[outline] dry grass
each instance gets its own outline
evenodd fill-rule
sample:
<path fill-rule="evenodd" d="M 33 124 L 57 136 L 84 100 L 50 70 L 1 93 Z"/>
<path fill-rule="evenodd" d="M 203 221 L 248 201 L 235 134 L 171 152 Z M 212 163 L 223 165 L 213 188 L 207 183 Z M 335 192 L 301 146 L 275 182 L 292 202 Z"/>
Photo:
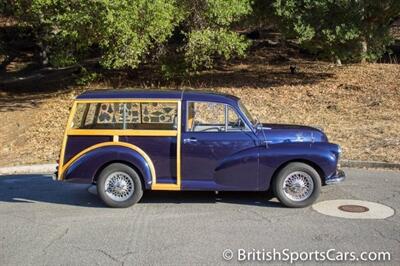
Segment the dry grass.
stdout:
<path fill-rule="evenodd" d="M 400 162 L 400 65 L 389 65 L 369 64 L 367 65 L 354 65 L 332 69 L 334 76 L 318 83 L 307 85 L 284 85 L 271 88 L 245 89 L 220 88 L 221 91 L 233 93 L 242 98 L 252 112 L 260 117 L 262 121 L 281 123 L 290 123 L 323 126 L 330 140 L 342 145 L 344 152 L 344 158 L 349 159 L 396 162 Z"/>
<path fill-rule="evenodd" d="M 351 65 L 337 67 L 327 63 L 299 59 L 283 60 L 279 57 L 272 57 L 256 52 L 247 59 L 216 71 L 207 72 L 178 86 L 173 84 L 164 87 L 175 88 L 186 85 L 194 89 L 210 89 L 233 94 L 241 97 L 249 109 L 263 121 L 274 123 L 291 123 L 322 126 L 331 141 L 341 144 L 344 150 L 344 158 L 349 159 L 400 162 L 400 65 L 379 64 Z M 12 93 L 3 88 L 3 93 L 0 89 L 0 120 L 2 124 L 0 128 L 0 166 L 55 161 L 58 157 L 65 124 L 73 98 L 84 90 L 116 86 L 114 82 L 105 81 L 85 88 L 75 87 L 54 92 Z M 117 86 L 138 86 L 136 80 L 120 81 Z M 295 64 L 300 71 L 296 74 L 290 74 L 289 65 Z"/>

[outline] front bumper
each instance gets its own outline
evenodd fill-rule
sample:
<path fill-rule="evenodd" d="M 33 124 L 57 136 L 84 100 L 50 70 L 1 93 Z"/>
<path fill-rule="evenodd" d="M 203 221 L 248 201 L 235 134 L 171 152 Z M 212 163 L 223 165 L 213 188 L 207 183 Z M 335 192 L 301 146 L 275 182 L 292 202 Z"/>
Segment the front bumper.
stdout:
<path fill-rule="evenodd" d="M 345 180 L 346 176 L 346 175 L 344 171 L 339 169 L 340 170 L 337 170 L 336 174 L 335 174 L 329 178 L 325 180 L 325 184 L 328 185 L 332 185 L 338 183 L 339 183 Z"/>

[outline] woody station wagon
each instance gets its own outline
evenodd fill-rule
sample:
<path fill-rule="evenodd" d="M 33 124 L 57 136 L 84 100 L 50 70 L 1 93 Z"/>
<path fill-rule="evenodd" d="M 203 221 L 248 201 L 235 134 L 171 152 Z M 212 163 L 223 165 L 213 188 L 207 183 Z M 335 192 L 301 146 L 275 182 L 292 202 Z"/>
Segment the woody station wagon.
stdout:
<path fill-rule="evenodd" d="M 128 207 L 139 201 L 144 190 L 192 190 L 215 191 L 266 191 L 271 189 L 283 205 L 290 207 L 304 207 L 310 205 L 318 198 L 321 186 L 336 183 L 345 179 L 345 173 L 337 167 L 341 151 L 340 146 L 328 142 L 326 135 L 319 129 L 303 126 L 291 125 L 263 124 L 254 119 L 237 96 L 189 91 L 147 91 L 125 90 L 101 90 L 83 93 L 74 101 L 68 121 L 62 146 L 58 171 L 56 179 L 61 181 L 97 184 L 98 194 L 107 205 L 113 207 Z"/>

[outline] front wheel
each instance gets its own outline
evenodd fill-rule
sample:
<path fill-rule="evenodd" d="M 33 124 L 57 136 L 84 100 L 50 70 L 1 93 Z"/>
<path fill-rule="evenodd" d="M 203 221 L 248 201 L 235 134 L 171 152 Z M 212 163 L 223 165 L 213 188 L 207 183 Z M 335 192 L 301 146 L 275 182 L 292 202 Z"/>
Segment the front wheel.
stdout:
<path fill-rule="evenodd" d="M 138 174 L 135 170 L 128 166 L 124 164 L 119 163 L 111 164 L 102 170 L 97 180 L 97 190 L 98 194 L 105 204 L 111 207 L 119 208 L 123 208 L 131 206 L 136 203 L 140 200 L 143 194 L 142 183 Z"/>
<path fill-rule="evenodd" d="M 321 186 L 321 180 L 317 171 L 312 167 L 303 163 L 290 163 L 279 172 L 273 181 L 272 187 L 275 195 L 280 201 L 284 205 L 288 207 L 299 208 L 306 207 L 312 204 L 319 197 Z"/>

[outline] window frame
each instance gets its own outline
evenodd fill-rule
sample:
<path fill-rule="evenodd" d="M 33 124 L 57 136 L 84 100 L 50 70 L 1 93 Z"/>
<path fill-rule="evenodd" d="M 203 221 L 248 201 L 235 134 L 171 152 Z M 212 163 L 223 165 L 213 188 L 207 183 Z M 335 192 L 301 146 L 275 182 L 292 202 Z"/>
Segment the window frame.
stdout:
<path fill-rule="evenodd" d="M 196 100 L 187 100 L 185 106 L 185 125 L 184 129 L 186 133 L 225 133 L 246 132 L 252 132 L 252 131 L 247 124 L 240 113 L 240 112 L 237 111 L 235 107 L 229 104 L 221 102 L 208 101 Z M 200 103 L 219 104 L 224 105 L 224 126 L 225 130 L 216 132 L 212 131 L 190 131 L 188 127 L 189 111 L 189 104 L 191 103 Z M 244 126 L 244 128 L 243 129 L 231 130 L 228 131 L 228 108 L 231 108 L 241 120 Z"/>
<path fill-rule="evenodd" d="M 181 116 L 182 108 L 182 103 L 181 99 L 169 99 L 165 98 L 161 99 L 152 98 L 144 99 L 135 98 L 119 99 L 108 98 L 106 99 L 86 99 L 82 100 L 78 99 L 74 101 L 72 108 L 70 112 L 70 121 L 68 121 L 66 129 L 66 133 L 69 135 L 106 136 L 110 135 L 129 136 L 177 136 L 180 131 L 182 122 Z M 124 125 L 121 129 L 81 129 L 72 127 L 73 119 L 75 116 L 78 104 L 100 104 L 102 103 L 140 103 L 138 104 L 147 103 L 172 103 L 177 105 L 177 122 L 176 129 L 123 129 Z"/>

